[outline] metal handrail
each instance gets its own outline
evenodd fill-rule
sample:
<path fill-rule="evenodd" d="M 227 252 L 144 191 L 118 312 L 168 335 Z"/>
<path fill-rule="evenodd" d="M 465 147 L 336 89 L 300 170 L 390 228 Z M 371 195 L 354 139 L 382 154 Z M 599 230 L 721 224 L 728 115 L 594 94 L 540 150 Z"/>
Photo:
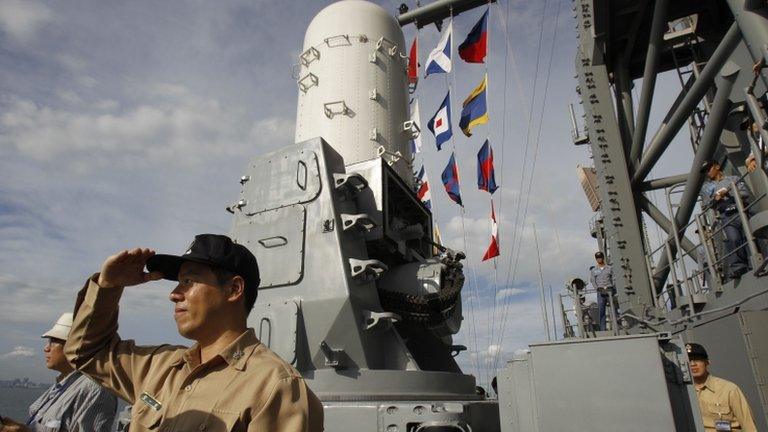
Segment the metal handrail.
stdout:
<path fill-rule="evenodd" d="M 749 248 L 752 267 L 757 267 L 762 261 L 762 257 L 755 243 L 755 239 L 750 230 L 747 212 L 760 201 L 766 197 L 766 193 L 761 194 L 745 206 L 736 184 L 743 180 L 750 173 L 746 173 L 730 183 L 729 188 L 737 209 L 736 214 L 721 219 L 715 228 L 704 229 L 705 223 L 701 220 L 713 211 L 713 203 L 706 205 L 702 205 L 702 211 L 694 216 L 688 223 L 681 227 L 677 227 L 674 217 L 671 219 L 673 232 L 677 235 L 671 234 L 656 248 L 646 253 L 646 263 L 650 270 L 669 270 L 673 280 L 671 286 L 677 299 L 683 295 L 683 285 L 689 295 L 687 299 L 689 309 L 693 310 L 693 302 L 692 295 L 705 292 L 699 281 L 700 276 L 706 278 L 707 271 L 714 276 L 715 289 L 720 292 L 722 285 L 722 278 L 718 269 L 721 264 L 745 248 Z M 737 220 L 741 220 L 741 229 L 746 241 L 727 254 L 715 258 L 715 254 L 712 240 L 728 226 Z M 695 223 L 699 236 L 699 242 L 694 249 L 689 251 L 682 249 L 680 239 Z M 666 289 L 653 296 L 654 306 L 659 309 L 669 307 L 672 299 L 668 290 Z M 653 256 L 660 252 L 666 254 L 668 263 L 662 268 L 652 268 Z M 678 187 L 683 184 L 678 184 L 667 189 L 666 194 L 669 212 L 675 207 L 671 200 L 671 195 L 679 192 Z M 701 262 L 698 268 L 689 272 L 686 265 L 685 260 L 690 258 L 697 262 L 702 258 L 706 259 L 706 270 Z M 704 257 L 694 257 L 693 253 L 698 250 L 700 246 L 704 246 Z M 672 255 L 670 245 L 671 241 L 675 241 L 676 253 Z M 679 266 L 683 277 L 679 279 L 677 266 Z M 710 227 L 715 224 L 706 224 Z M 663 295 L 667 295 L 666 301 Z M 708 290 L 714 288 L 710 286 Z"/>

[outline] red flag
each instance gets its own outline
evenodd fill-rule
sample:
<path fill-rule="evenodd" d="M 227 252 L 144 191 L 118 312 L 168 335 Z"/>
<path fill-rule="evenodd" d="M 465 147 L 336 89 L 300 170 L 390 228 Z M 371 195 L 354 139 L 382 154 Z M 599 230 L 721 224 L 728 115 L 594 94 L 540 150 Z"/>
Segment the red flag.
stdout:
<path fill-rule="evenodd" d="M 488 9 L 486 11 L 470 32 L 464 42 L 459 46 L 458 50 L 460 57 L 469 63 L 484 63 L 484 59 L 487 51 L 487 27 Z"/>
<path fill-rule="evenodd" d="M 491 201 L 491 223 L 492 229 L 491 242 L 483 257 L 483 261 L 499 256 L 500 254 L 497 237 L 498 235 L 498 229 L 495 215 L 495 211 L 493 201 Z"/>
<path fill-rule="evenodd" d="M 409 56 L 408 68 L 408 72 L 409 92 L 412 93 L 415 91 L 418 81 L 418 70 L 419 66 L 418 61 L 418 52 L 417 45 L 418 37 L 415 37 L 413 41 Z"/>

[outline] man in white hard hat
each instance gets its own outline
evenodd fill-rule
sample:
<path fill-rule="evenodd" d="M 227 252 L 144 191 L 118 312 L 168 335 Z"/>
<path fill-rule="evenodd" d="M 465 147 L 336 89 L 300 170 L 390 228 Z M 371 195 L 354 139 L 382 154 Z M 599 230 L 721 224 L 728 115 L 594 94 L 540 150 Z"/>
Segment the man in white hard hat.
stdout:
<path fill-rule="evenodd" d="M 3 417 L 0 432 L 33 431 L 90 432 L 106 432 L 111 431 L 114 421 L 117 405 L 116 397 L 70 365 L 64 354 L 63 347 L 69 335 L 73 320 L 73 313 L 64 313 L 57 321 L 51 329 L 41 336 L 46 340 L 44 348 L 46 367 L 59 373 L 55 383 L 30 406 L 28 419 L 24 423 Z"/>

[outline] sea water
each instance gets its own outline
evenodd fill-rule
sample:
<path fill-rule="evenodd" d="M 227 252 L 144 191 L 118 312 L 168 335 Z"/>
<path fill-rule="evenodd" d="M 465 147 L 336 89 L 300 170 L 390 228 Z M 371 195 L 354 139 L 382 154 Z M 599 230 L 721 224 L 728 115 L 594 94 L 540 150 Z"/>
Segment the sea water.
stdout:
<path fill-rule="evenodd" d="M 27 419 L 29 406 L 47 389 L 43 388 L 0 388 L 0 415 L 4 417 L 10 417 L 11 419 L 24 423 Z"/>

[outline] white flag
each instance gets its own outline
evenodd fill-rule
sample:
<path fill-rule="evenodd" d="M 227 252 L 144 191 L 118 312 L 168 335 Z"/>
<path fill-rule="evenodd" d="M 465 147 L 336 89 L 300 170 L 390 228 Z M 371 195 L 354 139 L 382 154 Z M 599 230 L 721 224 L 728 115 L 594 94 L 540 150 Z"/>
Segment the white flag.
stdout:
<path fill-rule="evenodd" d="M 411 149 L 413 154 L 420 153 L 422 144 L 421 137 L 421 126 L 419 108 L 419 104 L 418 99 L 414 99 L 411 106 L 411 113 L 410 120 L 417 126 L 419 131 L 415 137 L 411 141 Z"/>

